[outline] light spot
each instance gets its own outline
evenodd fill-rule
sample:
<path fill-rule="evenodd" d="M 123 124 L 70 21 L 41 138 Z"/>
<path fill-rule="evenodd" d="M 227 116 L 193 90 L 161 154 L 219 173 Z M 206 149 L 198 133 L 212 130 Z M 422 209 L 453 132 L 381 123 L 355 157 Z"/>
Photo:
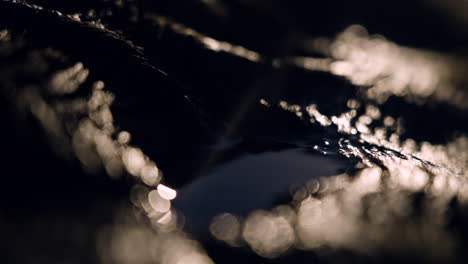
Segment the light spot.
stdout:
<path fill-rule="evenodd" d="M 259 210 L 254 212 L 250 215 L 248 217 L 245 222 L 242 234 L 244 239 L 255 252 L 261 256 L 268 258 L 274 258 L 286 252 L 293 244 L 295 240 L 294 230 L 293 229 L 287 220 L 282 217 L 274 215 L 268 212 Z"/>
<path fill-rule="evenodd" d="M 213 218 L 213 219 L 209 227 L 211 234 L 217 239 L 223 241 L 232 246 L 238 245 L 238 239 L 240 238 L 241 226 L 239 219 L 234 215 L 227 213 L 223 213 Z"/>
<path fill-rule="evenodd" d="M 139 176 L 141 171 L 145 165 L 146 164 L 145 157 L 142 151 L 136 148 L 132 147 L 128 147 L 123 150 L 122 157 L 123 162 L 125 166 L 125 167 L 129 173 L 135 176 Z"/>
<path fill-rule="evenodd" d="M 118 134 L 118 142 L 123 145 L 129 144 L 129 143 L 131 139 L 131 135 L 130 133 L 126 131 L 123 131 Z"/>
<path fill-rule="evenodd" d="M 171 207 L 171 204 L 169 200 L 165 199 L 158 194 L 160 193 L 156 190 L 151 190 L 148 195 L 148 199 L 149 203 L 153 209 L 157 212 L 164 213 L 169 211 Z"/>
<path fill-rule="evenodd" d="M 144 183 L 150 186 L 156 186 L 159 182 L 161 179 L 160 173 L 159 170 L 154 163 L 150 162 L 148 162 L 143 168 L 141 171 L 141 178 Z"/>
<path fill-rule="evenodd" d="M 165 199 L 170 200 L 176 199 L 177 193 L 175 190 L 168 187 L 162 184 L 159 184 L 157 188 L 159 195 Z"/>

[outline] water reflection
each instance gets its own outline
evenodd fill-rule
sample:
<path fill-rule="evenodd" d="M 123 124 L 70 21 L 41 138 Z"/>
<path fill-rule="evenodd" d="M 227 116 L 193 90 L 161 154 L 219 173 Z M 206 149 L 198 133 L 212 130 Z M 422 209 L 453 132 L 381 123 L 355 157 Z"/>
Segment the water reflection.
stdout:
<path fill-rule="evenodd" d="M 185 263 L 208 264 L 213 264 L 212 260 L 205 254 L 198 243 L 183 233 L 174 229 L 156 232 L 147 226 L 131 221 L 124 219 L 129 217 L 120 216 L 121 220 L 102 229 L 98 235 L 97 249 L 103 263 L 126 263 L 130 264 L 137 263 L 187 264 Z"/>
<path fill-rule="evenodd" d="M 235 247 L 236 246 L 240 246 L 239 241 L 241 233 L 241 227 L 240 218 L 232 214 L 228 213 L 222 213 L 213 218 L 212 222 L 210 224 L 209 229 L 211 234 L 217 239 L 226 243 L 231 246 Z"/>
<path fill-rule="evenodd" d="M 258 254 L 265 257 L 276 257 L 292 246 L 302 249 L 320 249 L 324 247 L 345 248 L 366 252 L 373 252 L 373 250 L 408 251 L 419 252 L 429 259 L 450 258 L 455 254 L 456 237 L 450 234 L 446 228 L 445 213 L 452 198 L 457 196 L 466 201 L 464 197 L 467 185 L 449 176 L 437 175 L 431 183 L 426 180 L 431 176 L 421 171 L 414 175 L 414 167 L 410 170 L 399 167 L 399 171 L 388 171 L 375 167 L 361 170 L 356 176 L 342 175 L 320 179 L 318 188 L 308 189 L 306 195 L 300 194 L 303 198 L 269 211 L 254 211 L 242 224 L 242 239 Z M 417 193 L 428 195 L 419 209 L 415 207 Z M 216 230 L 215 237 L 228 243 L 220 230 Z M 224 216 L 217 216 L 211 225 L 222 226 L 217 222 Z M 230 228 L 226 227 L 225 232 L 231 233 Z M 429 247 L 432 252 L 424 252 Z"/>
<path fill-rule="evenodd" d="M 283 206 L 291 206 L 289 219 L 294 219 L 289 227 L 295 232 L 283 231 L 282 238 L 291 237 L 292 242 L 283 242 L 289 246 L 279 247 L 280 239 L 272 239 L 278 231 L 272 221 L 272 212 L 257 210 L 242 223 L 244 241 L 258 254 L 265 257 L 276 257 L 282 254 L 293 245 L 301 249 L 319 249 L 324 247 L 343 248 L 366 252 L 377 250 L 384 250 L 404 252 L 408 250 L 422 254 L 429 259 L 450 258 L 455 255 L 457 238 L 446 229 L 449 204 L 455 199 L 465 207 L 468 183 L 466 179 L 468 166 L 466 136 L 457 137 L 446 145 L 433 145 L 427 142 L 417 143 L 411 139 L 400 142 L 399 137 L 403 132 L 390 134 L 391 128 L 395 123 L 395 118 L 386 116 L 384 120 L 385 127 L 371 127 L 373 121 L 382 119 L 382 114 L 376 105 L 367 105 L 362 115 L 358 116 L 356 110 L 361 104 L 354 101 L 348 101 L 349 112 L 344 113 L 339 117 L 322 115 L 315 105 L 307 106 L 305 112 L 300 105 L 291 105 L 284 101 L 280 101 L 277 106 L 263 99 L 261 103 L 267 107 L 277 107 L 294 113 L 306 121 L 326 127 L 334 125 L 343 135 L 335 140 L 329 138 L 323 142 L 324 149 L 332 149 L 348 157 L 358 158 L 360 162 L 355 165 L 359 170 L 353 174 L 342 174 L 331 177 L 324 177 L 306 184 L 292 195 L 290 203 Z M 430 253 L 424 252 L 425 248 L 432 248 Z M 461 155 L 452 155 L 458 151 Z M 288 234 L 297 234 L 297 238 Z"/>
<path fill-rule="evenodd" d="M 144 154 L 141 149 L 131 145 L 131 133 L 116 128 L 111 108 L 115 95 L 106 89 L 104 82 L 100 80 L 92 80 L 84 63 L 79 62 L 51 73 L 46 82 L 22 86 L 2 86 L 2 97 L 5 93 L 15 103 L 16 110 L 22 114 L 30 113 L 39 123 L 57 154 L 68 159 L 75 157 L 87 173 L 96 174 L 104 170 L 111 178 L 120 179 L 127 173 L 147 186 L 136 184 L 132 190 L 130 198 L 135 207 L 135 214 L 131 213 L 133 209 L 127 206 L 117 206 L 121 211 L 115 215 L 115 223 L 104 227 L 98 232 L 97 245 L 102 262 L 107 263 L 188 263 L 208 264 L 212 262 L 199 245 L 182 231 L 182 219 L 171 205 L 171 201 L 177 196 L 177 191 L 161 183 L 162 174 L 154 161 Z M 38 53 L 36 63 L 40 65 L 51 59 L 49 54 L 53 52 L 55 58 L 68 62 L 68 58 L 59 52 L 51 49 Z M 3 37 L 2 41 L 11 41 Z"/>
<path fill-rule="evenodd" d="M 116 222 L 102 229 L 97 238 L 98 250 L 104 263 L 213 263 L 199 244 L 185 230 L 194 230 L 199 233 L 210 233 L 213 237 L 232 247 L 248 246 L 253 252 L 265 258 L 277 258 L 295 249 L 318 250 L 325 248 L 342 248 L 369 253 L 380 250 L 397 251 L 418 251 L 426 257 L 452 257 L 457 249 L 457 237 L 447 229 L 449 210 L 454 202 L 464 207 L 468 201 L 467 169 L 468 163 L 468 139 L 464 133 L 441 145 L 405 138 L 405 127 L 401 116 L 388 115 L 382 107 L 390 96 L 404 97 L 411 104 L 425 104 L 433 100 L 450 104 L 464 112 L 467 106 L 464 70 L 465 63 L 446 55 L 399 46 L 381 36 L 369 36 L 364 27 L 352 26 L 333 39 L 318 38 L 310 47 L 328 58 L 276 58 L 272 59 L 274 67 L 285 67 L 287 61 L 310 70 L 327 72 L 331 75 L 344 77 L 365 92 L 345 101 L 347 109 L 338 115 L 327 115 L 319 102 L 301 105 L 283 100 L 276 102 L 260 99 L 261 105 L 294 113 L 295 117 L 315 128 L 324 128 L 322 145 L 299 142 L 294 149 L 256 154 L 246 154 L 225 163 L 177 191 L 161 183 L 164 178 L 156 162 L 146 155 L 143 149 L 132 145 L 132 134 L 115 124 L 112 107 L 116 95 L 107 90 L 103 81 L 90 79 L 88 66 L 82 62 L 75 62 L 52 73 L 45 83 L 22 87 L 14 85 L 13 98 L 20 112 L 30 112 L 39 122 L 57 153 L 65 158 L 76 157 L 86 172 L 95 173 L 103 169 L 110 176 L 117 179 L 129 173 L 137 183 L 132 187 L 130 198 L 134 208 L 123 207 L 123 216 L 116 216 Z M 209 49 L 242 57 L 254 63 L 259 62 L 263 56 L 246 48 L 211 38 L 184 26 L 159 17 L 152 17 L 162 24 L 168 24 L 171 30 L 192 37 Z M 1 30 L 0 41 L 10 41 L 8 31 Z M 348 158 L 350 163 L 326 155 L 331 153 Z M 337 173 L 350 164 L 354 167 L 347 173 Z M 80 23 L 79 17 L 71 16 L 76 23 Z"/>
<path fill-rule="evenodd" d="M 211 218 L 218 214 L 225 212 L 237 214 L 245 217 L 254 210 L 262 208 L 267 209 L 276 204 L 278 199 L 289 196 L 289 190 L 291 186 L 300 186 L 312 178 L 335 174 L 340 169 L 345 167 L 345 163 L 341 161 L 306 153 L 300 150 L 294 149 L 284 151 L 255 154 L 248 154 L 214 169 L 205 176 L 180 189 L 178 198 L 174 200 L 175 206 L 181 209 L 187 219 L 187 227 L 201 233 L 206 232 Z"/>
<path fill-rule="evenodd" d="M 253 62 L 258 62 L 262 60 L 262 55 L 256 52 L 239 45 L 235 45 L 224 41 L 220 41 L 205 35 L 190 28 L 180 23 L 178 23 L 166 17 L 154 14 L 149 14 L 145 16 L 158 24 L 163 28 L 168 27 L 173 31 L 182 35 L 191 37 L 195 40 L 203 44 L 206 48 L 216 52 L 225 52 L 235 56 L 241 57 L 245 59 L 249 60 Z"/>
<path fill-rule="evenodd" d="M 284 218 L 268 212 L 258 210 L 249 215 L 244 224 L 242 234 L 244 239 L 251 248 L 258 254 L 264 257 L 271 258 L 277 257 L 289 249 L 295 241 L 295 233 L 289 222 Z"/>
<path fill-rule="evenodd" d="M 365 90 L 365 96 L 381 103 L 385 102 L 391 95 L 401 96 L 412 102 L 422 102 L 418 98 L 425 98 L 429 97 L 452 104 L 465 109 L 467 100 L 466 79 L 463 68 L 466 68 L 466 62 L 447 55 L 399 46 L 380 35 L 369 35 L 366 28 L 359 25 L 354 25 L 349 27 L 332 39 L 318 38 L 312 42 L 309 48 L 328 57 L 327 59 L 322 59 L 302 57 L 287 59 L 297 65 L 315 71 L 325 71 L 340 76 L 344 76 L 354 84 L 371 87 Z"/>

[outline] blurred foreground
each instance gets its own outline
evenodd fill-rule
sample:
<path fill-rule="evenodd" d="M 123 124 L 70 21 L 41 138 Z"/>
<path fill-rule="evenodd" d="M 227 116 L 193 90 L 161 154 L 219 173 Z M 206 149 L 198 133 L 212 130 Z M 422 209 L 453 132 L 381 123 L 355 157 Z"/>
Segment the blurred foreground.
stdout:
<path fill-rule="evenodd" d="M 0 208 L 1 256 L 8 263 L 194 263 L 387 263 L 400 262 L 427 263 L 464 263 L 468 241 L 468 83 L 467 73 L 468 39 L 467 5 L 457 1 L 372 2 L 315 4 L 308 1 L 235 1 L 205 0 L 180 3 L 169 1 L 7 1 L 0 2 L 0 90 L 3 188 Z"/>

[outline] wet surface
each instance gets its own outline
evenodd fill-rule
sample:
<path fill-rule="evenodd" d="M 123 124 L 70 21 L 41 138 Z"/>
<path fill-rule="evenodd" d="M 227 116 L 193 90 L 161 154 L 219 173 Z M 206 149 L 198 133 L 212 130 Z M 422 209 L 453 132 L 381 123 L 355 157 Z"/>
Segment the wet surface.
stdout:
<path fill-rule="evenodd" d="M 244 216 L 256 209 L 270 209 L 281 201 L 287 201 L 294 186 L 298 187 L 304 185 L 307 181 L 336 174 L 343 170 L 348 164 L 335 158 L 328 158 L 318 154 L 310 154 L 297 149 L 272 152 L 271 151 L 255 154 L 245 154 L 218 167 L 212 168 L 208 173 L 197 180 L 179 189 L 179 198 L 175 201 L 174 205 L 181 210 L 186 218 L 186 225 L 189 230 L 193 228 L 199 233 L 208 232 L 208 224 L 213 217 L 224 212 L 228 212 Z"/>
<path fill-rule="evenodd" d="M 412 262 L 463 262 L 468 235 L 466 228 L 468 147 L 466 22 L 451 19 L 451 3 L 444 10 L 419 1 L 406 4 L 388 3 L 386 12 L 372 4 L 345 4 L 338 11 L 329 4 L 311 4 L 301 0 L 290 3 L 255 1 L 188 1 L 185 8 L 168 1 L 70 1 L 4 1 L 0 3 L 0 104 L 2 111 L 1 139 L 6 156 L 2 161 L 3 184 L 0 229 L 4 230 L 7 263 L 34 263 L 220 263 L 341 263 L 350 260 L 360 263 L 403 261 Z M 62 243 L 67 247 L 59 254 L 54 252 Z M 420 16 L 414 21 L 415 9 Z"/>

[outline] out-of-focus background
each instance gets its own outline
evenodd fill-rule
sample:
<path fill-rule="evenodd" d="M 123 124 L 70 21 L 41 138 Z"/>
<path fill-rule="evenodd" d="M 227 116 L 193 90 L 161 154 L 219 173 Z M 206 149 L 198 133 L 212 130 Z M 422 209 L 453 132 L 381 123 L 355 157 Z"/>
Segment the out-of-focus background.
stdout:
<path fill-rule="evenodd" d="M 161 263 L 165 264 L 204 263 L 464 263 L 468 241 L 468 1 L 456 0 L 373 1 L 189 0 L 127 0 L 107 1 L 5 0 L 0 2 L 0 127 L 1 152 L 0 173 L 0 263 Z"/>

